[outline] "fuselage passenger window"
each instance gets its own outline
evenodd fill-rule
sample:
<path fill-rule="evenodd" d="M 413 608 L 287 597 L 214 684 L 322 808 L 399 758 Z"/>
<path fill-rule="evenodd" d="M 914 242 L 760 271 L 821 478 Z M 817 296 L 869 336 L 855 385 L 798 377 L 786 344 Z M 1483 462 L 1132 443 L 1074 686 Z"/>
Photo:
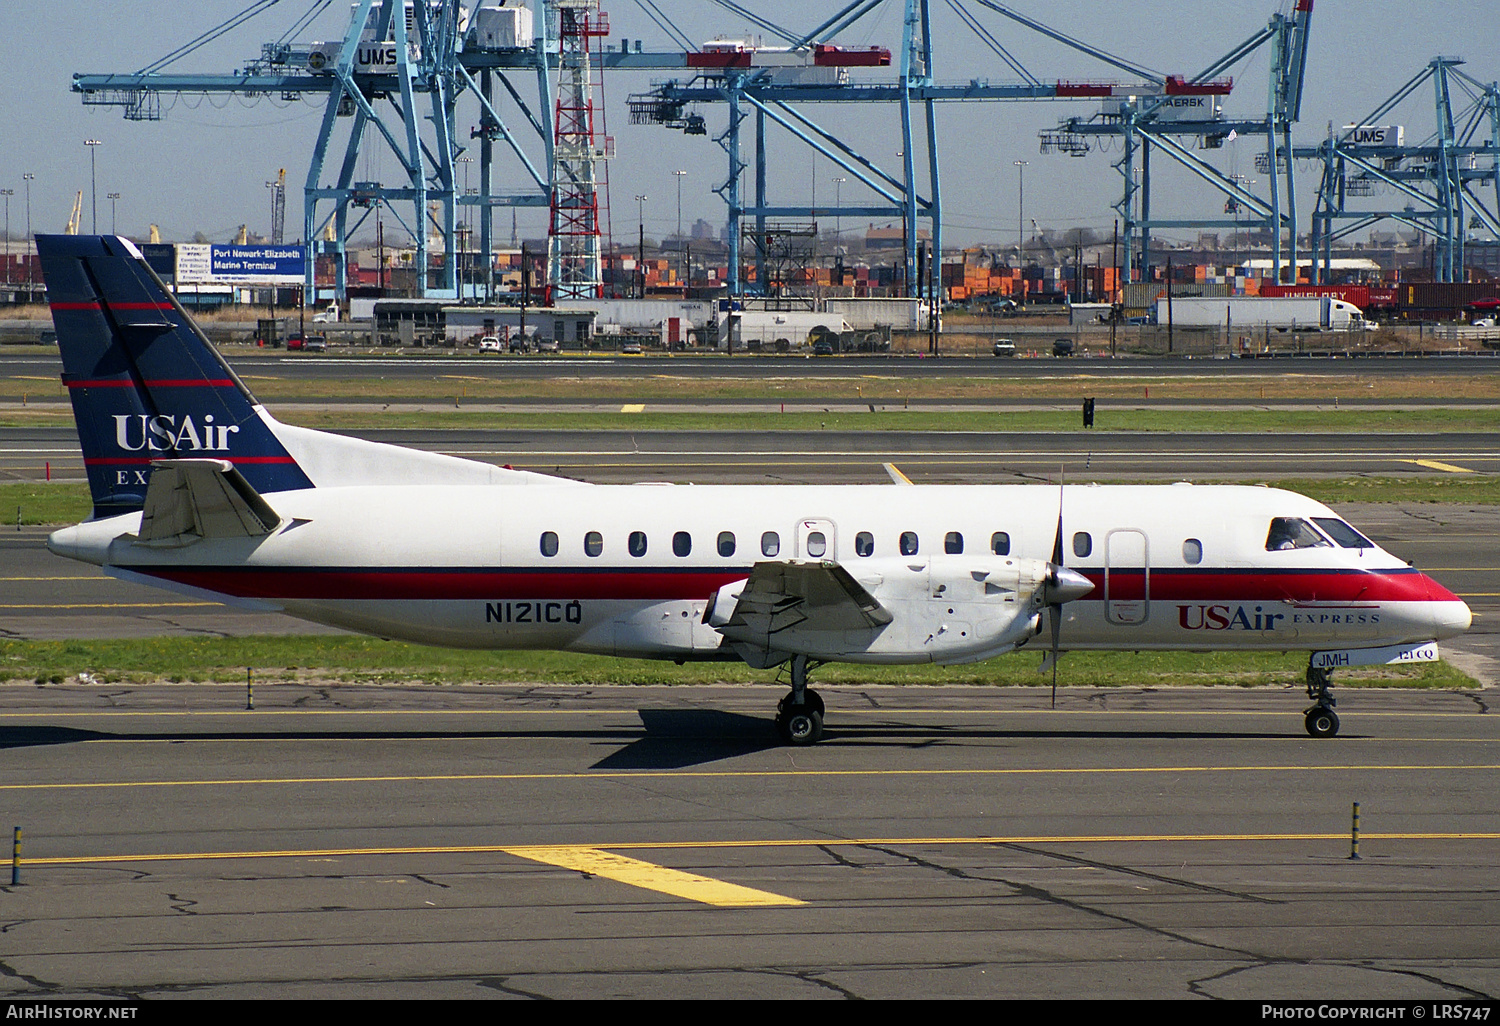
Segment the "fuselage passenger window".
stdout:
<path fill-rule="evenodd" d="M 637 558 L 642 557 L 646 554 L 647 548 L 647 537 L 645 532 L 637 531 L 629 533 L 627 549 L 630 555 Z"/>
<path fill-rule="evenodd" d="M 902 556 L 910 556 L 918 553 L 919 545 L 919 540 L 916 532 L 907 531 L 901 533 L 899 540 L 899 550 Z"/>
<path fill-rule="evenodd" d="M 773 531 L 768 531 L 762 534 L 761 543 L 761 549 L 763 556 L 772 557 L 779 555 L 780 544 L 779 535 Z"/>
<path fill-rule="evenodd" d="M 962 534 L 958 532 L 948 532 L 945 537 L 944 550 L 946 554 L 962 554 L 963 550 L 963 541 Z"/>
<path fill-rule="evenodd" d="M 998 555 L 1008 555 L 1010 551 L 1011 540 L 1009 534 L 1005 532 L 996 532 L 992 534 L 991 543 L 991 549 L 993 554 Z"/>
<path fill-rule="evenodd" d="M 733 556 L 736 550 L 736 541 L 735 536 L 732 532 L 724 531 L 718 535 L 717 542 L 717 549 L 719 556 L 726 558 Z"/>
<path fill-rule="evenodd" d="M 547 531 L 542 534 L 540 540 L 540 550 L 542 555 L 548 557 L 552 557 L 557 555 L 559 548 L 559 540 L 558 536 L 555 532 Z"/>
<path fill-rule="evenodd" d="M 601 555 L 602 551 L 602 535 L 596 531 L 589 531 L 585 537 L 584 546 L 586 555 L 590 557 L 597 557 Z"/>
<path fill-rule="evenodd" d="M 1087 557 L 1091 555 L 1092 549 L 1092 539 L 1090 534 L 1086 532 L 1076 532 L 1073 537 L 1072 549 L 1075 556 L 1080 557 Z"/>
<path fill-rule="evenodd" d="M 1190 538 L 1185 540 L 1183 544 L 1183 557 L 1185 562 L 1190 565 L 1196 565 L 1201 563 L 1203 555 L 1202 541 Z"/>
<path fill-rule="evenodd" d="M 825 534 L 819 531 L 812 531 L 806 537 L 806 555 L 815 558 L 820 558 L 827 554 L 827 542 Z"/>
<path fill-rule="evenodd" d="M 859 532 L 855 538 L 855 551 L 857 556 L 866 557 L 873 555 L 874 549 L 874 542 L 873 535 L 869 532 Z"/>
<path fill-rule="evenodd" d="M 686 557 L 691 553 L 692 545 L 691 537 L 689 533 L 684 531 L 674 532 L 673 541 L 673 551 L 675 556 L 682 557 Z"/>

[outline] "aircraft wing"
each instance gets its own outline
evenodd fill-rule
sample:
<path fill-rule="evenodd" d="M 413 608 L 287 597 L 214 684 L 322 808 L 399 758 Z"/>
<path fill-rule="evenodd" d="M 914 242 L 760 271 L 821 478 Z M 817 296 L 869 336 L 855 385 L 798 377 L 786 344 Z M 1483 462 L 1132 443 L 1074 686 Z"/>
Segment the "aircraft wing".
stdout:
<path fill-rule="evenodd" d="M 806 631 L 818 632 L 867 629 L 891 624 L 892 615 L 839 564 L 832 561 L 757 562 L 741 590 L 732 614 L 718 630 L 728 640 L 746 642 L 767 649 L 796 649 L 795 636 Z"/>
<path fill-rule="evenodd" d="M 282 519 L 251 486 L 230 462 L 216 459 L 177 459 L 155 461 L 145 497 L 138 543 L 165 547 L 186 545 L 207 538 L 258 537 L 268 535 L 280 525 Z"/>

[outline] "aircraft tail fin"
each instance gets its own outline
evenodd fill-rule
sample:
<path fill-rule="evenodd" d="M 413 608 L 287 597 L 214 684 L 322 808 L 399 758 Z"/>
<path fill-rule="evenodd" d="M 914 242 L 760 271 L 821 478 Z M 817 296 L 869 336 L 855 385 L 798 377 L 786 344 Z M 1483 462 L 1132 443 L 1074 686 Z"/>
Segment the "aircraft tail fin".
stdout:
<path fill-rule="evenodd" d="M 275 425 L 129 240 L 114 236 L 40 236 L 36 239 L 64 368 L 63 376 L 74 410 L 96 518 L 142 510 L 155 461 L 201 457 L 225 461 L 238 471 L 253 494 L 312 487 L 312 482 L 272 429 Z"/>

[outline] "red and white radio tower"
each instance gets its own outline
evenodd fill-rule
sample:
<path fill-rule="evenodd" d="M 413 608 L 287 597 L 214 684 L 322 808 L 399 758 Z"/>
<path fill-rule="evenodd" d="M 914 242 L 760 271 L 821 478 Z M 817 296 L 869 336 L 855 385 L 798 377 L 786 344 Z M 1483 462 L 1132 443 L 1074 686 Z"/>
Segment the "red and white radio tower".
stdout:
<path fill-rule="evenodd" d="M 601 199 L 595 165 L 612 155 L 612 140 L 596 132 L 595 92 L 599 84 L 590 49 L 609 34 L 608 16 L 599 10 L 599 0 L 551 0 L 550 6 L 557 10 L 560 53 L 551 185 L 548 291 L 549 303 L 564 299 L 602 297 L 601 224 Z"/>

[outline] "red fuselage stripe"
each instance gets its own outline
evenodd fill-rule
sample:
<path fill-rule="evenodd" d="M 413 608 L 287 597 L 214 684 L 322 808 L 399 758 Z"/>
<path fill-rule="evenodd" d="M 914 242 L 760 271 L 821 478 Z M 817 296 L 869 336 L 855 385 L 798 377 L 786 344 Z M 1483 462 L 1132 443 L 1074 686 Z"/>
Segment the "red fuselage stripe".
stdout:
<path fill-rule="evenodd" d="M 552 599 L 703 600 L 721 586 L 748 577 L 749 567 L 687 571 L 560 568 L 556 571 L 488 569 L 390 568 L 267 569 L 231 567 L 169 568 L 142 566 L 127 569 L 210 591 L 250 598 L 335 600 L 445 600 Z M 1156 602 L 1257 602 L 1374 604 L 1384 602 L 1457 602 L 1457 597 L 1427 576 L 1414 571 L 1347 573 L 1311 570 L 1304 572 L 1274 573 L 1195 571 L 1191 573 L 1152 572 L 1150 599 Z M 1110 600 L 1140 599 L 1140 572 L 1135 573 L 1133 589 L 1121 586 L 1132 575 L 1111 571 Z M 1086 572 L 1096 587 L 1083 601 L 1104 601 L 1103 572 Z"/>

